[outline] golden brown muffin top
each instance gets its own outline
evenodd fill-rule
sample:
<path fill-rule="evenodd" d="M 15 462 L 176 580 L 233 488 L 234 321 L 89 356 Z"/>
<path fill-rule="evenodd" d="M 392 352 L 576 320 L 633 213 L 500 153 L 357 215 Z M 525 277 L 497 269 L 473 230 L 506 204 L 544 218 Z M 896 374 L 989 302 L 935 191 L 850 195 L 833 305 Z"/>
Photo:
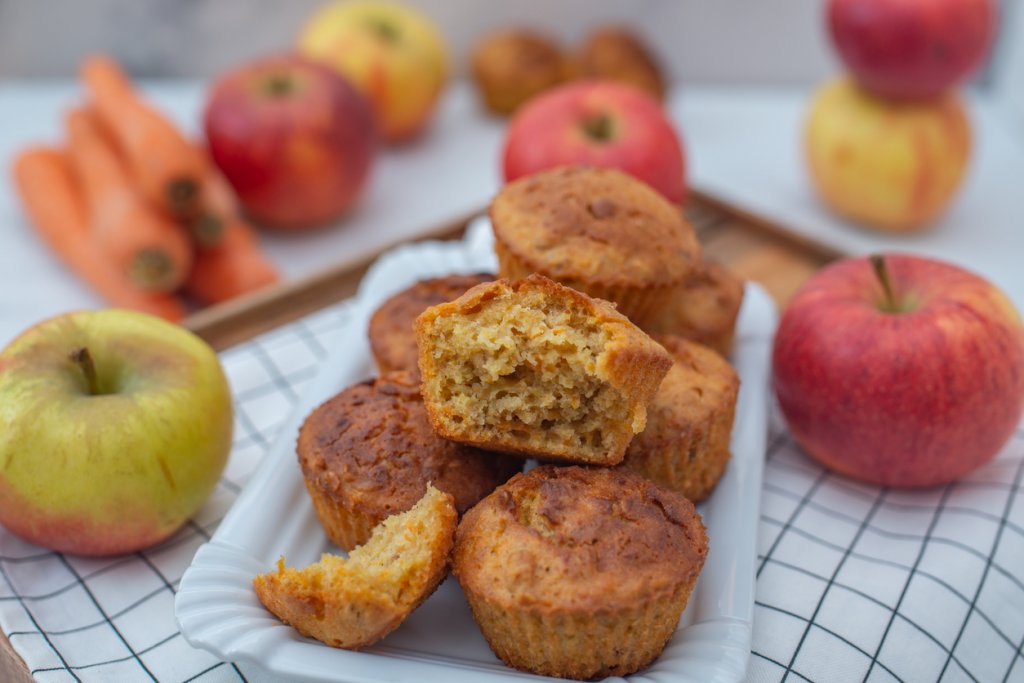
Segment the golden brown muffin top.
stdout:
<path fill-rule="evenodd" d="M 688 277 L 700 258 L 700 248 L 695 232 L 679 208 L 643 182 L 617 169 L 576 166 L 566 166 L 539 172 L 507 184 L 492 201 L 489 212 L 495 236 L 511 253 L 537 271 L 557 280 L 598 281 L 611 285 L 637 287 L 674 285 Z"/>
<path fill-rule="evenodd" d="M 720 355 L 711 348 L 675 335 L 666 335 L 654 337 L 671 355 L 674 362 L 662 382 L 654 401 L 649 406 L 649 424 L 665 422 L 670 428 L 680 423 L 691 424 L 708 419 L 709 415 L 722 408 L 723 402 L 734 402 L 738 393 L 739 379 L 734 368 Z M 666 413 L 667 419 L 656 419 L 652 416 L 656 413 Z M 670 434 L 666 437 L 679 436 Z"/>
<path fill-rule="evenodd" d="M 533 85 L 545 86 L 564 77 L 565 59 L 556 42 L 542 33 L 523 28 L 512 28 L 491 33 L 478 43 L 473 52 L 472 63 L 474 76 L 479 80 L 488 80 L 490 85 L 511 87 L 517 90 L 527 90 Z"/>
<path fill-rule="evenodd" d="M 723 318 L 734 320 L 742 299 L 744 286 L 743 280 L 734 274 L 722 264 L 710 261 L 703 261 L 685 284 L 685 317 L 691 326 L 700 327 L 701 320 L 718 321 Z"/>
<path fill-rule="evenodd" d="M 744 294 L 744 281 L 722 265 L 709 261 L 702 261 L 694 272 L 674 295 L 672 303 L 659 311 L 657 316 L 644 328 L 651 334 L 680 335 L 710 346 L 723 355 L 728 355 L 729 347 Z"/>
<path fill-rule="evenodd" d="M 667 595 L 699 573 L 707 552 L 706 530 L 693 505 L 678 493 L 663 488 L 628 470 L 548 465 L 514 477 L 468 512 L 458 528 L 452 568 L 461 585 L 502 605 L 556 612 L 590 612 L 626 608 Z"/>
<path fill-rule="evenodd" d="M 580 68 L 583 76 L 588 77 L 610 79 L 629 83 L 643 89 L 659 99 L 664 99 L 665 84 L 658 64 L 640 37 L 625 26 L 611 25 L 599 27 L 590 32 L 580 51 Z"/>
<path fill-rule="evenodd" d="M 521 461 L 447 441 L 437 436 L 431 427 L 420 394 L 419 382 L 408 372 L 395 372 L 351 386 L 317 408 L 306 420 L 300 430 L 297 450 L 304 477 L 315 482 L 340 505 L 366 514 L 382 516 L 409 509 L 423 496 L 428 482 L 453 496 L 459 513 L 463 512 L 521 468 Z"/>
<path fill-rule="evenodd" d="M 418 353 L 413 326 L 416 317 L 429 307 L 455 299 L 474 286 L 494 279 L 493 275 L 480 273 L 469 275 L 454 275 L 420 281 L 387 299 L 374 313 L 369 323 L 368 334 L 372 351 L 381 372 L 404 370 L 418 374 Z"/>

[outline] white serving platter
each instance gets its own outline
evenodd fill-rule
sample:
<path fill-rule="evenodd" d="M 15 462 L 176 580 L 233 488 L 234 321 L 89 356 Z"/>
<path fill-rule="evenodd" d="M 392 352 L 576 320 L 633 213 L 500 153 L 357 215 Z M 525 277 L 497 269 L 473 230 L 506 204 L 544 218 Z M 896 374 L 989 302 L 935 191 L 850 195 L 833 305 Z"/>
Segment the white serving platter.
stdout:
<path fill-rule="evenodd" d="M 363 682 L 410 680 L 461 683 L 544 678 L 507 668 L 493 655 L 476 626 L 456 580 L 447 580 L 404 624 L 378 644 L 360 653 L 332 648 L 300 635 L 263 609 L 250 585 L 254 575 L 270 570 L 282 554 L 290 565 L 306 565 L 333 548 L 321 529 L 303 483 L 294 448 L 299 424 L 316 405 L 349 385 L 375 373 L 365 330 L 371 313 L 390 295 L 425 277 L 496 270 L 490 227 L 485 218 L 476 220 L 462 242 L 427 242 L 399 247 L 383 255 L 362 281 L 347 334 L 326 360 L 316 381 L 300 402 L 210 542 L 201 547 L 183 577 L 175 601 L 175 615 L 186 641 L 225 660 L 251 663 L 288 680 Z M 662 655 L 647 669 L 629 677 L 630 682 L 729 682 L 743 679 L 750 651 L 756 553 L 755 544 L 761 482 L 766 441 L 770 345 L 776 322 L 775 306 L 762 287 L 748 283 L 740 316 L 732 361 L 742 377 L 732 441 L 733 458 L 715 493 L 700 507 L 710 538 L 709 556 L 680 624 Z"/>

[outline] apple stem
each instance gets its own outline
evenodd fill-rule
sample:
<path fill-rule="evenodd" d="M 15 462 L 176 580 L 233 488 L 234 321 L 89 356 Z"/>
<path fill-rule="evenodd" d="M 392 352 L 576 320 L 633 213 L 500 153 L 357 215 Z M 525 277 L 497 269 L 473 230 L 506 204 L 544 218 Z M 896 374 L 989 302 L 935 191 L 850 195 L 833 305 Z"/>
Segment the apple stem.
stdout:
<path fill-rule="evenodd" d="M 264 92 L 270 96 L 275 98 L 287 96 L 295 90 L 295 85 L 291 79 L 286 75 L 282 74 L 275 74 L 266 81 L 263 87 Z"/>
<path fill-rule="evenodd" d="M 102 393 L 100 389 L 99 382 L 94 362 L 87 347 L 80 347 L 71 351 L 69 358 L 80 367 L 86 380 L 88 389 L 90 395 L 98 395 Z"/>
<path fill-rule="evenodd" d="M 882 286 L 885 298 L 883 310 L 890 312 L 896 312 L 898 308 L 887 267 L 883 256 L 879 254 L 872 254 L 869 259 L 876 275 Z"/>
<path fill-rule="evenodd" d="M 589 118 L 584 122 L 583 127 L 586 134 L 594 140 L 605 141 L 611 138 L 612 132 L 612 122 L 609 116 L 603 112 Z"/>
<path fill-rule="evenodd" d="M 399 36 L 397 28 L 389 22 L 384 20 L 371 20 L 370 25 L 380 39 L 386 42 L 391 43 L 396 42 Z"/>

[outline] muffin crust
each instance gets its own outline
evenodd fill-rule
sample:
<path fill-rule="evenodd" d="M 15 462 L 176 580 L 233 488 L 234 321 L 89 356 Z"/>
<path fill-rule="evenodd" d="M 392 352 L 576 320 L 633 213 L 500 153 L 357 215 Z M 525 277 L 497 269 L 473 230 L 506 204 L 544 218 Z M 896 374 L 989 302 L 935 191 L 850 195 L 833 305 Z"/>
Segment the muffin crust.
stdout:
<path fill-rule="evenodd" d="M 303 634 L 335 647 L 357 649 L 372 645 L 399 626 L 405 618 L 429 596 L 446 576 L 458 517 L 451 496 L 429 485 L 425 494 L 410 510 L 388 518 L 375 528 L 368 542 L 354 549 L 347 558 L 325 553 L 317 563 L 301 569 L 286 567 L 284 557 L 280 558 L 276 570 L 254 577 L 253 585 L 259 599 L 274 615 Z"/>
<path fill-rule="evenodd" d="M 377 309 L 371 318 L 368 329 L 371 349 L 380 373 L 403 370 L 419 376 L 418 353 L 413 325 L 417 316 L 429 307 L 455 299 L 474 286 L 494 279 L 493 275 L 480 273 L 471 275 L 455 275 L 419 281 L 410 287 L 392 296 Z"/>
<path fill-rule="evenodd" d="M 660 100 L 664 99 L 666 87 L 661 71 L 655 59 L 639 36 L 624 26 L 610 25 L 599 27 L 590 32 L 580 51 L 580 70 L 583 77 L 615 80 L 631 84 L 647 92 Z"/>
<path fill-rule="evenodd" d="M 744 282 L 721 264 L 710 261 L 702 261 L 696 270 L 675 292 L 670 303 L 662 309 L 653 321 L 645 328 L 650 334 L 665 335 L 679 335 L 710 347 L 727 357 L 732 349 L 735 327 L 744 294 Z"/>
<path fill-rule="evenodd" d="M 498 115 L 508 115 L 533 96 L 568 79 L 571 72 L 570 63 L 554 41 L 540 33 L 525 29 L 509 29 L 490 34 L 477 45 L 472 56 L 472 74 L 487 109 Z"/>
<path fill-rule="evenodd" d="M 466 514 L 458 529 L 453 557 L 453 572 L 461 584 L 477 620 L 494 652 L 511 666 L 541 674 L 584 679 L 598 676 L 623 675 L 642 668 L 658 655 L 673 632 L 706 557 L 707 539 L 703 524 L 690 501 L 631 472 L 619 469 L 542 466 L 513 478 Z"/>
<path fill-rule="evenodd" d="M 674 362 L 648 409 L 647 428 L 631 442 L 621 466 L 637 472 L 662 485 L 680 492 L 695 503 L 705 499 L 712 491 L 724 472 L 730 457 L 730 442 L 739 382 L 737 374 L 725 359 L 709 348 L 680 337 L 656 337 L 673 357 Z"/>
<path fill-rule="evenodd" d="M 510 182 L 496 196 L 489 207 L 501 277 L 516 279 L 536 272 L 589 295 L 615 302 L 621 312 L 643 328 L 669 300 L 671 292 L 692 274 L 702 254 L 695 232 L 678 207 L 644 183 L 617 169 L 570 166 L 545 171 Z"/>
<path fill-rule="evenodd" d="M 462 513 L 521 468 L 521 461 L 496 455 L 442 439 L 432 430 L 420 395 L 419 384 L 409 373 L 397 372 L 351 386 L 317 408 L 300 428 L 297 451 L 305 482 L 326 532 L 333 543 L 348 550 L 366 541 L 373 527 L 389 516 L 409 509 L 425 492 L 428 482 L 454 497 L 456 509 Z"/>

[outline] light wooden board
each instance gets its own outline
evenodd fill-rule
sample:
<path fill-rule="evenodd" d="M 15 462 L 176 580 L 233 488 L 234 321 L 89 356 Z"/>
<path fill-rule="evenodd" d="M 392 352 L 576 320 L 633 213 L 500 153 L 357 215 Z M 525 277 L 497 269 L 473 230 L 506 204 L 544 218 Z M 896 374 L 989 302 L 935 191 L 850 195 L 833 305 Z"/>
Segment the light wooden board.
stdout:
<path fill-rule="evenodd" d="M 781 227 L 745 214 L 698 192 L 693 192 L 687 206 L 687 212 L 701 239 L 707 257 L 726 264 L 740 277 L 756 281 L 765 286 L 779 305 L 783 305 L 806 278 L 825 262 L 839 255 L 836 251 L 807 239 L 796 237 Z M 223 349 L 354 294 L 363 275 L 378 253 L 354 263 L 347 262 L 312 275 L 257 292 L 196 313 L 184 321 L 185 326 L 197 333 L 217 349 Z M 439 226 L 424 233 L 428 237 L 438 239 L 457 239 L 476 212 Z"/>

